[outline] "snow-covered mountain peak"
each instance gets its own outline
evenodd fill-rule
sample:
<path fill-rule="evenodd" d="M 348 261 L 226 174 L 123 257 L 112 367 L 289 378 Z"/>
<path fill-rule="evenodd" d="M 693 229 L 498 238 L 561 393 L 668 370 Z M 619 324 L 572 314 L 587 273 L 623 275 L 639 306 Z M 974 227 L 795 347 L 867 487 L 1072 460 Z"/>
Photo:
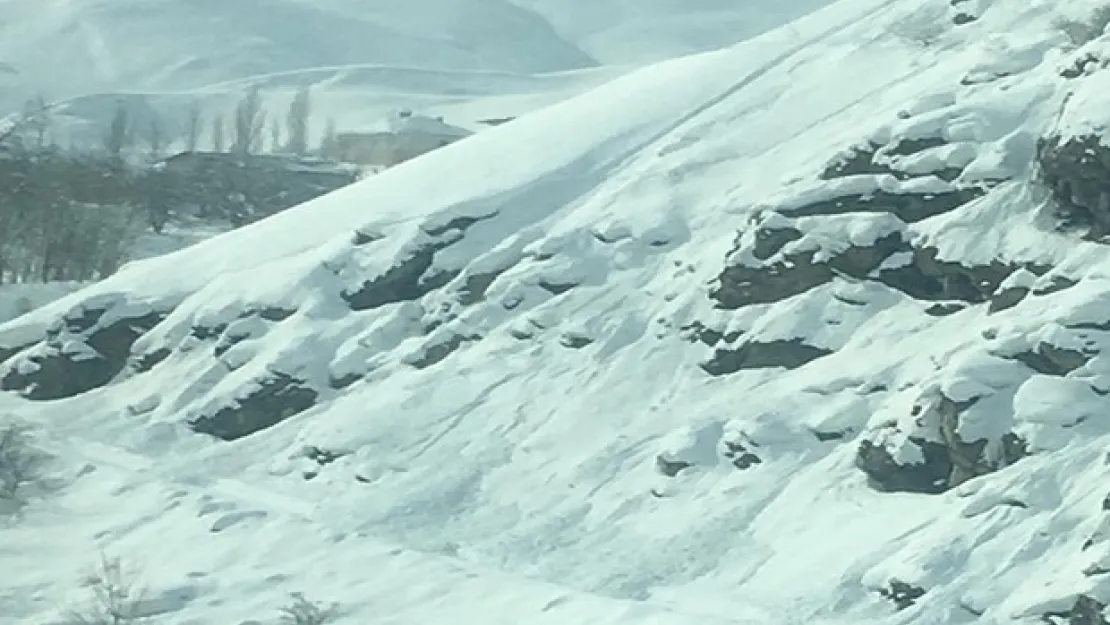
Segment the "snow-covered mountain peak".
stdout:
<path fill-rule="evenodd" d="M 45 427 L 66 485 L 11 536 L 57 526 L 60 506 L 80 529 L 55 542 L 16 549 L 17 564 L 48 563 L 59 575 L 18 577 L 11 609 L 21 618 L 44 613 L 30 590 L 65 586 L 81 543 L 159 563 L 150 585 L 169 599 L 162 618 L 179 623 L 252 618 L 287 591 L 305 590 L 343 603 L 348 622 L 458 622 L 461 614 L 487 622 L 735 623 L 1106 623 L 1105 457 L 1108 377 L 1107 152 L 1101 106 L 1110 50 L 1094 3 L 1047 4 L 1000 0 L 846 0 L 734 48 L 647 67 L 576 98 L 466 139 L 329 196 L 165 257 L 134 264 L 99 284 L 0 327 L 0 381 L 12 410 Z M 103 503 L 111 488 L 133 507 Z"/>

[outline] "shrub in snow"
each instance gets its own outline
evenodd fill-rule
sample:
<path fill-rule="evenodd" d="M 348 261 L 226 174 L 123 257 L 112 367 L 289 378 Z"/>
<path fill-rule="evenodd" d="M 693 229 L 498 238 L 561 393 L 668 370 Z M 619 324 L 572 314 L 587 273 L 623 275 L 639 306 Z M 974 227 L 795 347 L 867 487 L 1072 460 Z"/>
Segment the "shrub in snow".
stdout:
<path fill-rule="evenodd" d="M 132 575 L 125 572 L 120 559 L 102 557 L 98 570 L 87 578 L 84 585 L 90 590 L 91 596 L 87 609 L 72 612 L 72 620 L 83 625 L 127 625 L 138 622 L 146 616 L 141 610 L 142 591 L 137 585 Z"/>
<path fill-rule="evenodd" d="M 1110 4 L 1104 4 L 1097 7 L 1084 19 L 1078 19 L 1062 17 L 1054 21 L 1053 25 L 1066 36 L 1073 45 L 1080 46 L 1093 40 L 1105 34 L 1107 27 L 1110 23 Z"/>
<path fill-rule="evenodd" d="M 47 456 L 35 448 L 27 426 L 12 422 L 0 427 L 0 501 L 19 502 L 21 491 L 27 486 L 40 480 Z"/>
<path fill-rule="evenodd" d="M 292 602 L 281 609 L 280 622 L 284 625 L 322 625 L 333 621 L 338 614 L 338 607 L 335 603 L 327 606 L 308 600 L 302 593 L 292 593 Z"/>

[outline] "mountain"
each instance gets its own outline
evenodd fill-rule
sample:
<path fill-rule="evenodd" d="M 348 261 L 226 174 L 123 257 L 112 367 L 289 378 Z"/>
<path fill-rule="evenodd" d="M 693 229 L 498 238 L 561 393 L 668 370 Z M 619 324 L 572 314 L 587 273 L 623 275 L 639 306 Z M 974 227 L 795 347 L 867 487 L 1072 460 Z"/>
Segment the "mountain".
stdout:
<path fill-rule="evenodd" d="M 722 0 L 628 2 L 619 0 L 578 3 L 526 0 L 414 0 L 402 3 L 371 3 L 348 0 L 190 0 L 6 0 L 0 3 L 0 112 L 10 111 L 38 92 L 55 101 L 94 94 L 194 92 L 212 84 L 324 68 L 342 79 L 344 67 L 381 67 L 427 79 L 427 69 L 448 74 L 436 95 L 454 94 L 451 73 L 488 72 L 528 75 L 640 63 L 729 45 L 799 16 L 828 0 L 806 0 L 789 9 L 768 10 L 763 3 L 727 3 Z M 365 89 L 395 85 L 389 76 L 380 76 Z"/>
<path fill-rule="evenodd" d="M 0 607 L 13 622 L 57 622 L 87 599 L 82 580 L 102 552 L 137 567 L 147 592 L 140 607 L 159 624 L 271 622 L 292 592 L 341 606 L 335 623 L 568 623 L 761 625 L 1106 623 L 1107 571 L 1108 328 L 1107 97 L 1110 92 L 1110 14 L 1091 1 L 1062 5 L 1003 0 L 843 0 L 730 49 L 658 63 L 248 227 L 130 266 L 106 280 L 0 326 L 0 408 L 31 425 L 49 460 L 47 477 L 0 535 L 5 571 Z"/>

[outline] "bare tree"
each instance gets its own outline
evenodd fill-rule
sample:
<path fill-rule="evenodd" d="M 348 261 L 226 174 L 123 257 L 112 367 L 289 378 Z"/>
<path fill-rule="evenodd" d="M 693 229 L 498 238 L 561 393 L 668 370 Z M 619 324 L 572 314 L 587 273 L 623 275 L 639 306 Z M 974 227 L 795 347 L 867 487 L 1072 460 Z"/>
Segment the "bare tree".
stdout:
<path fill-rule="evenodd" d="M 130 139 L 130 122 L 128 110 L 122 100 L 117 102 L 109 127 L 105 137 L 105 147 L 109 154 L 116 157 L 120 156 L 124 148 L 128 146 Z"/>
<path fill-rule="evenodd" d="M 195 152 L 198 146 L 202 125 L 202 113 L 199 101 L 194 101 L 188 110 L 184 127 L 184 142 L 185 151 L 190 152 Z"/>
<path fill-rule="evenodd" d="M 290 152 L 299 156 L 304 156 L 308 151 L 308 125 L 311 109 L 310 87 L 305 86 L 297 91 L 290 105 L 287 122 L 288 148 Z"/>
<path fill-rule="evenodd" d="M 335 149 L 337 134 L 337 126 L 334 118 L 328 118 L 325 127 L 324 133 L 320 143 L 319 150 L 320 154 L 326 156 L 332 156 Z"/>
<path fill-rule="evenodd" d="M 282 151 L 282 128 L 279 119 L 276 117 L 271 118 L 269 130 L 270 136 L 270 153 L 278 153 Z"/>
<path fill-rule="evenodd" d="M 47 103 L 45 97 L 41 94 L 23 104 L 22 123 L 24 132 L 30 136 L 26 137 L 34 148 L 42 149 L 48 145 L 48 136 L 52 121 L 50 113 L 51 105 Z"/>
<path fill-rule="evenodd" d="M 225 152 L 225 127 L 224 118 L 217 116 L 213 118 L 212 135 L 212 150 L 219 153 Z"/>
<path fill-rule="evenodd" d="M 166 135 L 160 117 L 154 113 L 149 120 L 147 136 L 150 158 L 157 159 L 162 156 L 165 146 Z"/>
<path fill-rule="evenodd" d="M 236 107 L 234 122 L 234 139 L 232 147 L 232 151 L 238 154 L 245 155 L 258 152 L 262 138 L 265 118 L 262 108 L 260 89 L 256 86 L 252 86 Z"/>

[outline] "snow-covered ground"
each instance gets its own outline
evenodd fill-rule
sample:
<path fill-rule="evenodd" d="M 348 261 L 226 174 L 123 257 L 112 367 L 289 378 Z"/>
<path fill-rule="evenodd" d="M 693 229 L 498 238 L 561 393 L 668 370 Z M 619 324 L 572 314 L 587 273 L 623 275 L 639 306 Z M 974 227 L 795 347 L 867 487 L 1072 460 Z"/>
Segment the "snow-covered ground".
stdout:
<path fill-rule="evenodd" d="M 61 623 L 87 599 L 82 581 L 101 553 L 124 558 L 147 589 L 144 607 L 158 624 L 273 622 L 291 592 L 339 605 L 342 624 L 903 624 L 1106 623 L 1098 613 L 1110 597 L 1106 519 L 1108 376 L 1110 256 L 1105 244 L 1054 227 L 1044 189 L 1032 183 L 1039 138 L 1105 128 L 1108 69 L 1095 69 L 1110 53 L 1106 35 L 1077 50 L 1057 25 L 1060 14 L 1086 20 L 1094 2 L 844 0 L 731 49 L 660 63 L 245 228 L 127 267 L 110 279 L 0 326 L 1 384 L 0 408 L 37 427 L 40 447 L 53 455 L 49 477 L 0 535 L 0 611 L 15 623 Z M 1064 76 L 1087 53 L 1089 76 Z"/>
<path fill-rule="evenodd" d="M 75 291 L 86 285 L 72 282 L 53 282 L 42 284 L 35 283 L 25 284 L 10 284 L 0 285 L 0 323 L 6 322 L 58 299 Z"/>

